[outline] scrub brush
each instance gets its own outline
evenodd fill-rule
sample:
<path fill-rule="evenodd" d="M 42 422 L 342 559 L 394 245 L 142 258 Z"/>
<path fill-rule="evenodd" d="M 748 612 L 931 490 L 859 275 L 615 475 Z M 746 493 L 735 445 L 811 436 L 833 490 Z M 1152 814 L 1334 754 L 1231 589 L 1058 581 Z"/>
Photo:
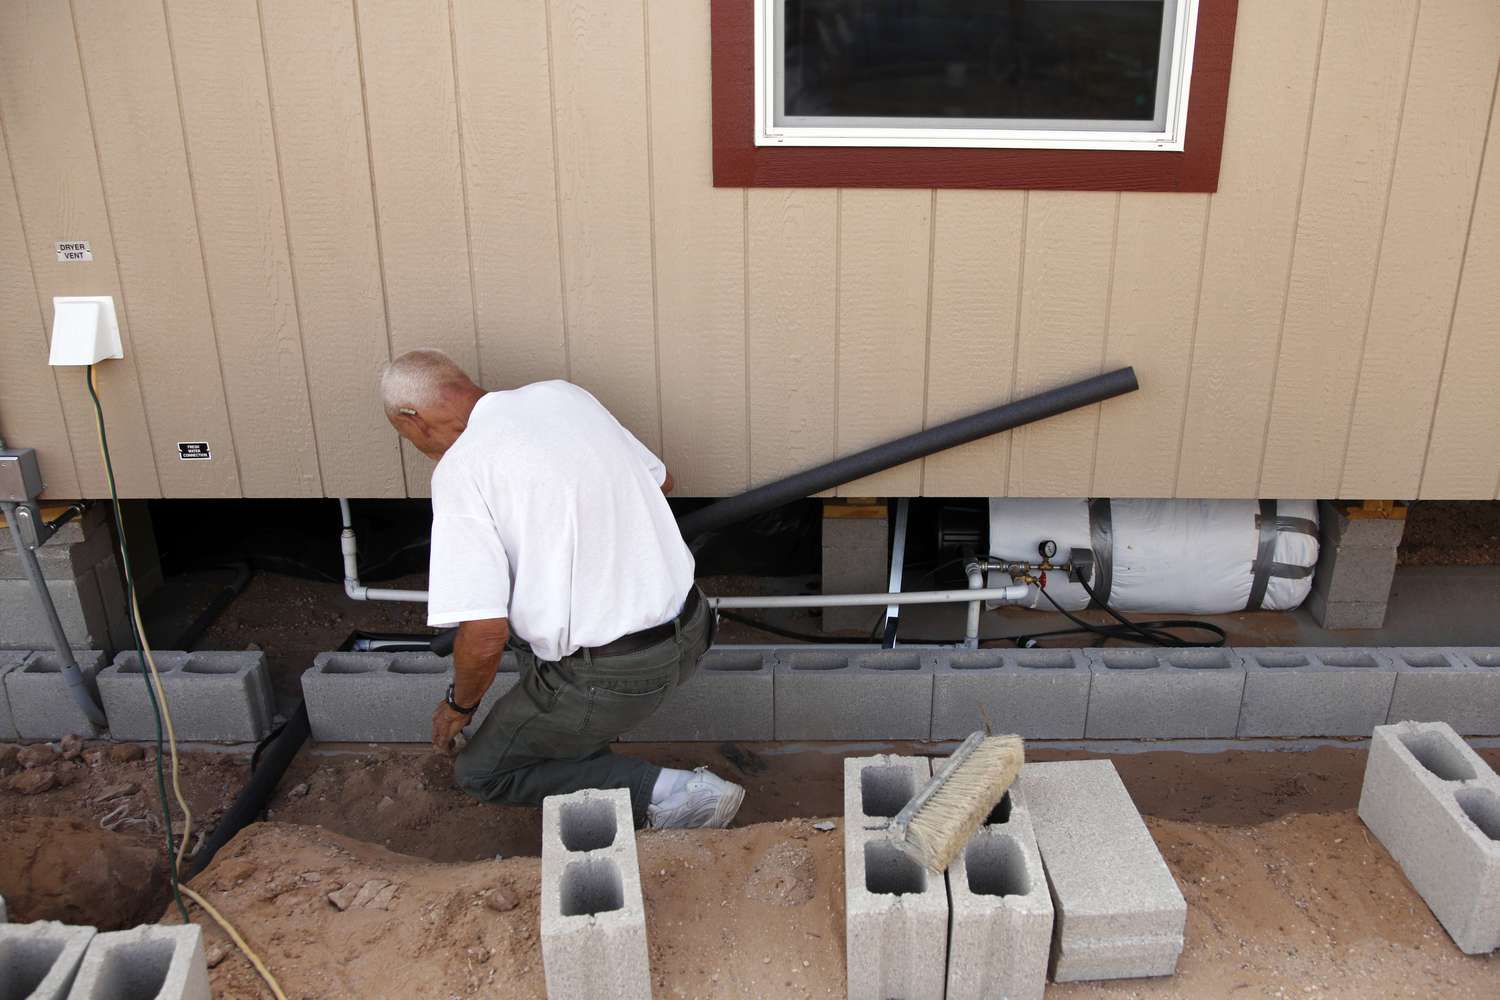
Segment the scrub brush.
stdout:
<path fill-rule="evenodd" d="M 889 836 L 897 848 L 933 873 L 943 873 L 1015 781 L 1023 761 L 1023 743 L 1018 735 L 987 736 L 984 732 L 974 732 L 964 741 L 923 789 L 901 809 L 888 828 Z"/>

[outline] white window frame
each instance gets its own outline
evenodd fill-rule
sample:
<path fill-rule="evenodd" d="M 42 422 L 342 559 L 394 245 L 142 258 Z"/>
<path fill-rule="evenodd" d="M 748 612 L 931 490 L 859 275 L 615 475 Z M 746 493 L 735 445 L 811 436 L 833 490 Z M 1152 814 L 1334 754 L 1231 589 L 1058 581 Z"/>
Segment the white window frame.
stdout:
<path fill-rule="evenodd" d="M 839 146 L 1124 150 L 1182 152 L 1184 146 L 1199 0 L 1168 0 L 1163 27 L 1163 61 L 1171 64 L 1166 68 L 1167 86 L 1158 88 L 1158 101 L 1166 101 L 1160 129 L 1152 123 L 1102 122 L 1078 128 L 1078 121 L 1027 121 L 1027 128 L 922 127 L 932 119 L 911 119 L 912 124 L 902 124 L 900 118 L 878 119 L 879 125 L 844 128 L 816 118 L 805 124 L 785 124 L 776 122 L 782 66 L 776 12 L 785 0 L 757 0 L 755 8 L 755 146 Z"/>

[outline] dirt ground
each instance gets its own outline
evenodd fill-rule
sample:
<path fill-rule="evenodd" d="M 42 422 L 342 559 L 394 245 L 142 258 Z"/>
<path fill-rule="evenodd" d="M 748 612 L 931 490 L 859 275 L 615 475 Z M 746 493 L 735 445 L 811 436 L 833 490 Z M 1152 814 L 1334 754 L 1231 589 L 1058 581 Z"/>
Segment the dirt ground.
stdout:
<path fill-rule="evenodd" d="M 244 830 L 194 883 L 259 948 L 292 998 L 544 996 L 537 919 L 539 816 L 536 810 L 479 805 L 449 786 L 446 763 L 418 749 L 380 749 L 367 753 L 303 752 L 273 801 L 269 820 Z M 1174 978 L 1049 986 L 1048 997 L 1494 997 L 1500 994 L 1500 958 L 1463 957 L 1355 814 L 1364 750 L 1328 748 L 1311 751 L 1147 752 L 1112 757 L 1188 900 L 1187 945 Z M 626 749 L 668 764 L 706 763 L 746 784 L 749 791 L 736 830 L 642 833 L 639 842 L 656 996 L 716 998 L 841 996 L 844 981 L 841 835 L 813 831 L 810 817 L 839 817 L 843 753 L 932 751 L 918 744 L 847 747 L 634 745 Z M 126 801 L 128 816 L 149 822 L 150 760 L 115 761 L 91 745 L 74 761 L 42 761 L 0 779 L 0 887 L 18 920 L 52 917 L 119 927 L 160 913 L 160 833 L 138 823 L 110 833 L 98 825 L 108 803 Z M 185 758 L 184 785 L 195 807 L 210 817 L 228 801 L 246 766 L 241 756 L 193 752 Z M 266 997 L 248 964 L 209 930 L 216 997 Z M 8 787 L 17 775 L 66 767 L 76 774 L 66 785 L 26 796 Z M 1091 756 L 1034 746 L 1031 760 Z M 114 788 L 132 784 L 143 790 L 106 798 Z M 1500 766 L 1500 750 L 1484 750 L 1487 760 Z M 44 873 L 68 871 L 64 885 Z"/>

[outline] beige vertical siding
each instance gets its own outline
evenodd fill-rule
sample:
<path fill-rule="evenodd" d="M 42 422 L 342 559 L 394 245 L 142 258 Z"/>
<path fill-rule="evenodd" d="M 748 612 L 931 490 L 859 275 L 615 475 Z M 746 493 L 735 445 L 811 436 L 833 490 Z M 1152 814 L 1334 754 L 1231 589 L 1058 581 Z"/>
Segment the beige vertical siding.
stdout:
<path fill-rule="evenodd" d="M 393 352 L 430 344 L 455 354 L 491 389 L 562 376 L 588 387 L 672 466 L 684 495 L 725 494 L 972 410 L 1126 363 L 1139 370 L 1141 393 L 848 485 L 842 494 L 1495 497 L 1500 488 L 1500 408 L 1491 377 L 1500 363 L 1500 173 L 1495 102 L 1500 8 L 1493 0 L 1261 0 L 1240 5 L 1221 186 L 1215 195 L 944 191 L 716 190 L 711 183 L 709 6 L 701 0 L 72 0 L 12 0 L 0 12 L 0 436 L 41 450 L 51 496 L 99 496 L 106 490 L 81 373 L 45 366 L 53 295 L 113 294 L 128 357 L 99 368 L 122 490 L 127 496 L 425 496 L 431 463 L 399 448 L 381 413 L 374 376 Z M 57 263 L 54 241 L 89 239 L 93 262 Z M 209 440 L 212 463 L 179 462 L 180 440 Z"/>

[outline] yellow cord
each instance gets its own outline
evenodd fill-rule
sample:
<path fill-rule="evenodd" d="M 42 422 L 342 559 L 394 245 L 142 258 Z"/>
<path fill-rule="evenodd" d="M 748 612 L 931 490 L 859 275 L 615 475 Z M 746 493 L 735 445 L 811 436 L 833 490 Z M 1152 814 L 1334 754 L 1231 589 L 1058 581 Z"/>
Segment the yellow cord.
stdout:
<path fill-rule="evenodd" d="M 163 723 L 169 749 L 173 792 L 184 819 L 184 827 L 173 863 L 174 874 L 180 878 L 184 858 L 190 842 L 192 826 L 192 813 L 181 789 L 179 759 L 173 726 L 159 671 L 154 661 L 134 589 L 130 587 L 131 612 Z M 247 944 L 231 923 L 194 890 L 179 882 L 178 889 L 206 912 L 224 931 L 252 965 L 278 1000 L 286 1000 L 285 995 L 267 966 Z M 107 460 L 102 416 L 95 410 L 96 431 L 102 459 Z M 94 367 L 90 365 L 87 372 L 90 386 L 97 393 Z M 120 544 L 123 550 L 126 541 L 121 537 Z"/>

